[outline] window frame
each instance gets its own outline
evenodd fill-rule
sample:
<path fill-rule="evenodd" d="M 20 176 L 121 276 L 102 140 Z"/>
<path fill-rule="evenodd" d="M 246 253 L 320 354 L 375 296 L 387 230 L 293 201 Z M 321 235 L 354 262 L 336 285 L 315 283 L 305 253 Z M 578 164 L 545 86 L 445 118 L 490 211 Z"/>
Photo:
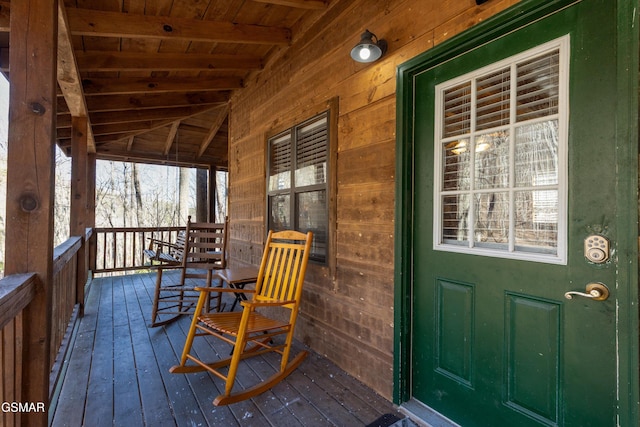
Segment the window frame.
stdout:
<path fill-rule="evenodd" d="M 434 167 L 433 211 L 434 215 L 433 234 L 433 249 L 439 251 L 464 253 L 508 259 L 515 259 L 554 264 L 567 265 L 568 189 L 568 152 L 569 86 L 570 36 L 566 35 L 504 59 L 441 83 L 435 86 Z M 557 245 L 555 254 L 548 254 L 531 251 L 519 251 L 514 249 L 512 242 L 515 237 L 508 235 L 509 243 L 506 250 L 475 245 L 471 235 L 466 245 L 447 243 L 443 238 L 443 214 L 442 197 L 448 193 L 443 187 L 443 141 L 448 140 L 443 135 L 443 95 L 446 89 L 477 78 L 506 67 L 510 67 L 527 60 L 555 49 L 559 49 L 559 95 L 558 114 L 535 120 L 526 120 L 519 122 L 512 116 L 507 125 L 476 131 L 480 134 L 496 129 L 508 129 L 511 148 L 515 143 L 515 129 L 533 123 L 548 120 L 552 117 L 558 120 L 558 200 Z M 470 209 L 473 209 L 473 199 L 477 193 L 473 190 L 466 191 L 471 199 Z M 507 188 L 496 191 L 516 192 L 518 188 L 511 184 Z M 471 138 L 477 133 L 473 127 L 467 137 Z M 513 207 L 510 207 L 510 216 L 513 216 Z M 470 167 L 475 168 L 472 157 Z M 476 98 L 473 94 L 471 105 Z M 509 163 L 514 161 L 510 156 Z"/>
<path fill-rule="evenodd" d="M 279 195 L 289 195 L 290 228 L 299 229 L 298 223 L 299 217 L 297 203 L 297 195 L 317 191 L 325 191 L 325 201 L 326 235 L 324 261 L 310 256 L 310 262 L 317 265 L 330 267 L 331 271 L 335 270 L 335 263 L 332 257 L 334 253 L 335 231 L 335 151 L 335 142 L 337 135 L 337 100 L 331 100 L 315 113 L 309 114 L 308 118 L 301 121 L 296 119 L 294 124 L 280 131 L 268 133 L 266 139 L 266 169 L 265 226 L 266 230 L 273 229 L 271 222 L 271 211 L 272 197 Z M 296 186 L 295 180 L 296 160 L 297 130 L 301 129 L 324 116 L 326 120 L 326 170 L 325 183 Z M 290 188 L 270 190 L 270 174 L 272 169 L 271 154 L 272 142 L 289 134 L 290 154 Z"/>

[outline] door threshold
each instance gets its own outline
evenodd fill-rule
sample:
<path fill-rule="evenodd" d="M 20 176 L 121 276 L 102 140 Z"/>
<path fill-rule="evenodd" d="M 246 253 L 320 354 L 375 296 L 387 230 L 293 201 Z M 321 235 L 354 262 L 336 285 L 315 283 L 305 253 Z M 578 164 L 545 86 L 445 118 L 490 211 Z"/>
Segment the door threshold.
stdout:
<path fill-rule="evenodd" d="M 433 409 L 415 399 L 412 399 L 402 404 L 399 408 L 399 410 L 411 418 L 414 422 L 418 423 L 423 427 L 461 427 L 460 425 L 452 421 L 443 415 L 437 412 Z"/>

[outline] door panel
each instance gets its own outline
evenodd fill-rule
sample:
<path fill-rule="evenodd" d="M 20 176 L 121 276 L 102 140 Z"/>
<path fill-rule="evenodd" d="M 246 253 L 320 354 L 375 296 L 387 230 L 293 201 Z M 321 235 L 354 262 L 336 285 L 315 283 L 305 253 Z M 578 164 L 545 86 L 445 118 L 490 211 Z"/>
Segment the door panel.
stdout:
<path fill-rule="evenodd" d="M 591 233 L 606 236 L 610 241 L 615 255 L 616 175 L 621 169 L 615 154 L 616 94 L 614 80 L 608 76 L 615 76 L 615 2 L 585 0 L 420 74 L 415 77 L 414 123 L 413 268 L 411 391 L 413 397 L 464 426 L 528 426 L 555 425 L 584 427 L 615 425 L 617 401 L 616 298 L 627 284 L 617 282 L 615 257 L 602 264 L 590 262 L 584 256 L 585 240 Z M 438 84 L 565 35 L 570 35 L 568 150 L 567 265 L 434 250 L 434 144 L 435 88 Z M 578 296 L 570 301 L 563 296 L 568 291 L 584 291 L 589 282 L 602 282 L 609 286 L 612 295 L 604 302 Z"/>

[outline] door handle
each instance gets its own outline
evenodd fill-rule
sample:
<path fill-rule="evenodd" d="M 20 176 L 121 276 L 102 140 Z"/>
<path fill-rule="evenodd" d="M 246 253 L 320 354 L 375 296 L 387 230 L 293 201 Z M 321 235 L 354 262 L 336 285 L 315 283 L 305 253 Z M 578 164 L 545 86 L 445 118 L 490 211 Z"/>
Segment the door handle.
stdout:
<path fill-rule="evenodd" d="M 595 300 L 596 301 L 603 301 L 608 298 L 610 293 L 608 288 L 605 284 L 598 282 L 593 282 L 586 285 L 586 292 L 572 291 L 567 292 L 563 295 L 568 299 L 573 299 L 574 296 L 579 296 Z"/>

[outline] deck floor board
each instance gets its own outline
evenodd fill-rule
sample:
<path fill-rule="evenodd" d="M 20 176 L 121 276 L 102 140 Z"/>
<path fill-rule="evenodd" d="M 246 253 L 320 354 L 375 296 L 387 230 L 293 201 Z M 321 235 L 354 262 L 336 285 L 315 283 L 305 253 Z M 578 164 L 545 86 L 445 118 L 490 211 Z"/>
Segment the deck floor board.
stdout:
<path fill-rule="evenodd" d="M 171 374 L 167 370 L 179 361 L 190 319 L 186 316 L 171 324 L 149 329 L 155 272 L 122 276 L 95 278 L 92 283 L 73 348 L 66 362 L 69 366 L 53 416 L 52 427 L 99 426 L 263 426 L 267 427 L 324 426 L 365 426 L 386 413 L 397 413 L 394 405 L 322 357 L 312 352 L 297 370 L 270 390 L 252 399 L 228 406 L 214 407 L 211 401 L 225 389 L 223 381 L 209 373 Z M 247 387 L 267 378 L 278 369 L 279 360 L 274 353 L 253 358 L 240 366 L 236 382 L 236 388 Z M 194 351 L 212 361 L 229 355 L 231 346 L 219 340 L 195 340 Z M 177 282 L 177 271 L 170 271 L 162 277 L 168 282 Z M 306 348 L 297 341 L 292 350 L 292 356 Z M 225 306 L 229 308 L 232 301 L 230 295 Z"/>
<path fill-rule="evenodd" d="M 113 424 L 114 405 L 113 380 L 114 376 L 113 369 L 114 329 L 113 298 L 113 280 L 110 286 L 101 286 L 95 290 L 100 292 L 96 329 L 93 338 L 93 345 L 90 369 L 87 381 L 87 398 L 85 408 L 84 424 L 99 427 Z M 68 371 L 65 380 L 70 376 Z M 72 358 L 76 352 L 72 351 Z"/>

